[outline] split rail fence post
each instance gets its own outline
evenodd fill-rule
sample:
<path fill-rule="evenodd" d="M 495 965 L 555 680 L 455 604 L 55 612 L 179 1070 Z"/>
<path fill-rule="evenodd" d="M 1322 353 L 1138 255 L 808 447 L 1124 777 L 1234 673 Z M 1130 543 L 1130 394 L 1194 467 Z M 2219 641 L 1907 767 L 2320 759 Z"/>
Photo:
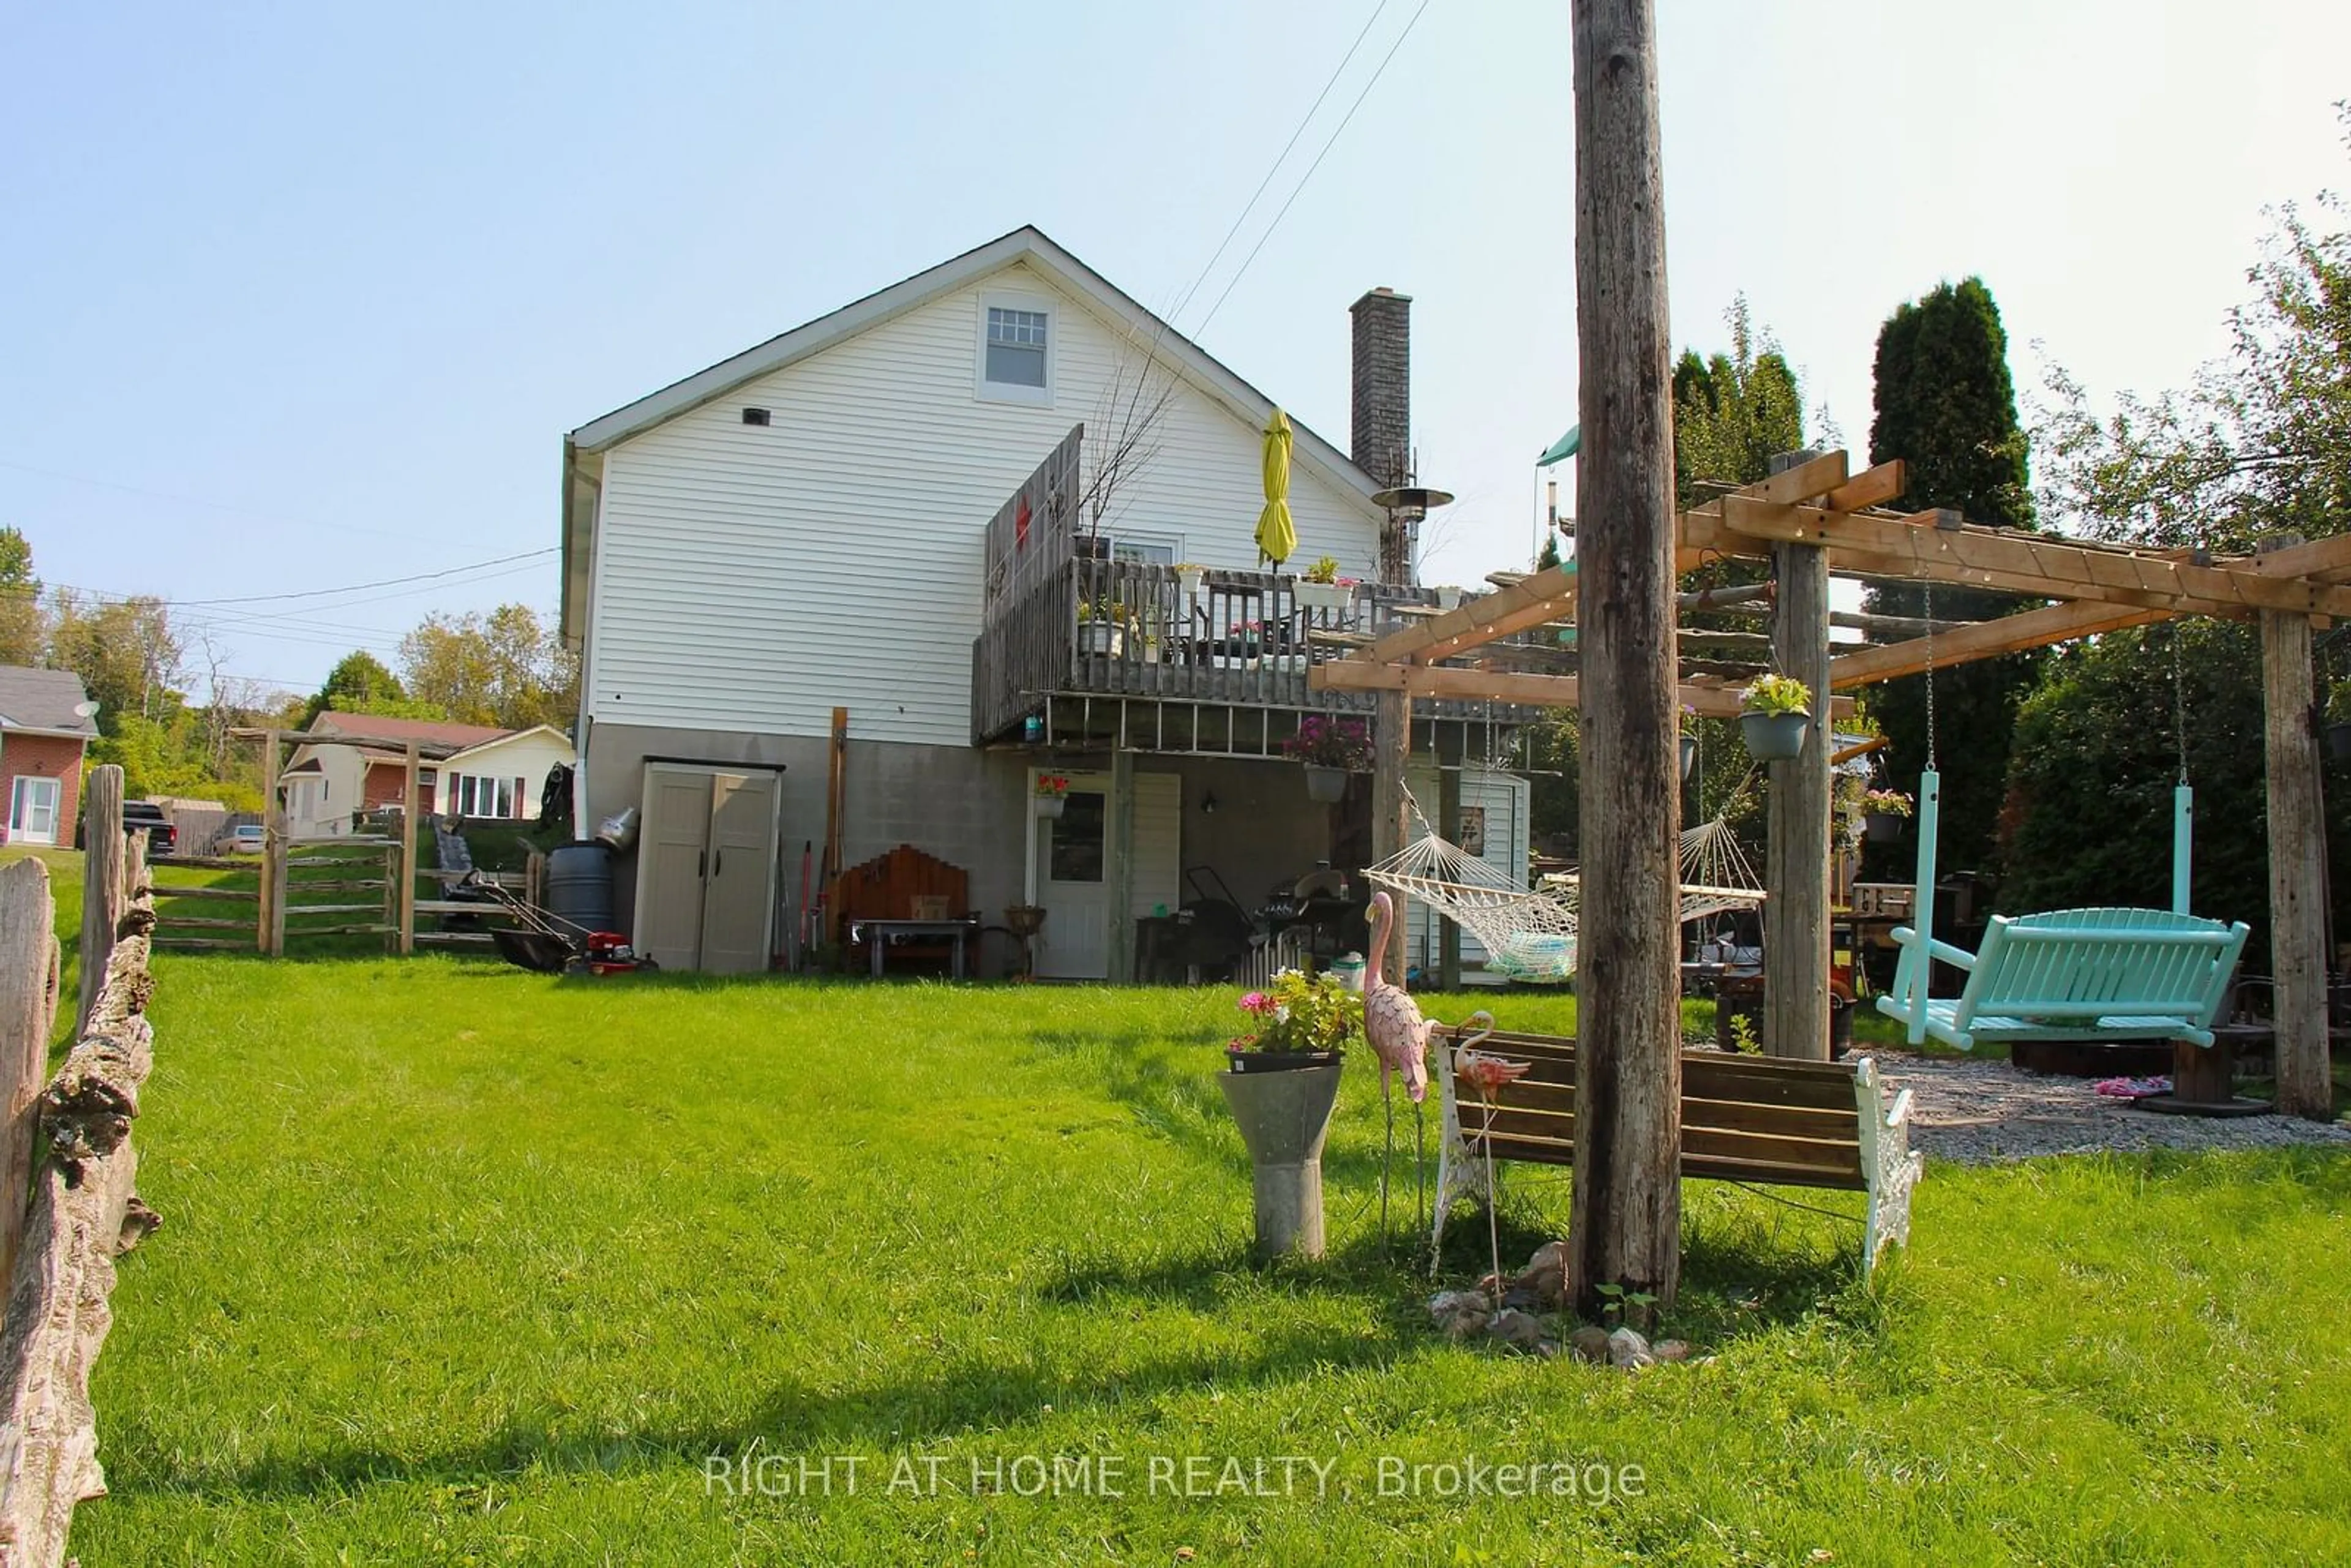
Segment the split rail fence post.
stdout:
<path fill-rule="evenodd" d="M 0 1092 L 5 1092 L 5 1121 L 0 1121 L 0 1318 L 5 1316 L 5 1291 L 24 1232 L 37 1132 L 39 1098 L 47 1078 L 47 1057 L 59 992 L 59 946 L 54 933 L 55 912 L 47 869 L 37 858 L 27 858 L 0 868 Z"/>
<path fill-rule="evenodd" d="M 114 946 L 125 900 L 123 812 L 124 776 L 121 767 L 110 764 L 93 768 L 86 783 L 84 899 L 78 955 L 79 977 L 77 1030 L 86 1030 Z"/>

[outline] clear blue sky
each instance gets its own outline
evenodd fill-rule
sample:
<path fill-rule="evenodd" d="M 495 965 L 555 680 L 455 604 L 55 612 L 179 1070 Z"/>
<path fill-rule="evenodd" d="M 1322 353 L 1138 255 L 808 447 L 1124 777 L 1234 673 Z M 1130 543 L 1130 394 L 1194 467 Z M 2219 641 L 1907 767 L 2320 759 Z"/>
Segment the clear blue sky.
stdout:
<path fill-rule="evenodd" d="M 196 6 L 129 5 L 12 8 L 0 30 L 0 521 L 25 528 L 48 580 L 192 601 L 324 590 L 552 547 L 561 433 L 674 378 L 1028 221 L 1154 307 L 1182 297 L 1374 5 L 1374 0 L 1189 4 Z M 1945 278 L 1981 273 L 2005 309 L 2022 385 L 2038 383 L 2034 340 L 2101 392 L 2177 385 L 2220 349 L 2270 205 L 2351 182 L 2329 101 L 2351 94 L 2351 5 L 1990 0 L 1968 7 L 1820 0 L 1682 3 L 1660 6 L 1675 339 L 1718 349 L 1724 308 L 1743 288 L 1855 447 L 1866 446 L 1871 345 L 1887 310 Z M 1525 559 L 1539 487 L 1531 459 L 1575 417 L 1567 5 L 1430 0 L 1385 74 L 1199 340 L 1323 434 L 1346 442 L 1347 304 L 1378 283 L 1416 296 L 1416 423 L 1424 478 L 1460 492 L 1425 575 L 1460 582 Z M 406 591 L 188 608 L 237 673 L 303 688 L 354 643 L 386 653 L 425 611 L 555 600 L 551 555 Z M 1197 323 L 1419 3 L 1392 0 L 1271 193 L 1178 324 Z"/>

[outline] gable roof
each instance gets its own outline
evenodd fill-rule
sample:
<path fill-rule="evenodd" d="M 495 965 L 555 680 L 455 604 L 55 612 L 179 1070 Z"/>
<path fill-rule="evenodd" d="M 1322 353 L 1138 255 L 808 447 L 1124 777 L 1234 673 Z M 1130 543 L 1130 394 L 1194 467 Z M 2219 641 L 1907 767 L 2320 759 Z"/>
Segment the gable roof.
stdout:
<path fill-rule="evenodd" d="M 540 724 L 524 728 L 503 732 L 451 755 L 444 760 L 453 764 L 519 740 L 543 733 L 552 736 L 569 751 L 572 749 L 571 737 L 554 725 Z"/>
<path fill-rule="evenodd" d="M 944 295 L 1024 261 L 1097 312 L 1143 337 L 1193 386 L 1252 424 L 1262 426 L 1276 406 L 1273 401 L 1031 225 L 1025 226 L 731 357 L 580 426 L 565 438 L 562 507 L 562 592 L 559 622 L 564 636 L 578 641 L 586 601 L 589 543 L 603 452 L 637 434 Z M 1368 504 L 1379 486 L 1343 453 L 1293 417 L 1293 461 Z"/>
<path fill-rule="evenodd" d="M 89 699 L 78 675 L 72 671 L 0 665 L 0 733 L 11 729 L 35 731 L 71 737 L 93 738 L 99 734 L 93 717 L 74 711 Z"/>
<path fill-rule="evenodd" d="M 401 743 L 402 747 L 411 739 L 427 745 L 465 749 L 513 733 L 502 727 L 364 714 L 350 714 L 329 709 L 320 713 L 311 727 L 312 730 Z"/>

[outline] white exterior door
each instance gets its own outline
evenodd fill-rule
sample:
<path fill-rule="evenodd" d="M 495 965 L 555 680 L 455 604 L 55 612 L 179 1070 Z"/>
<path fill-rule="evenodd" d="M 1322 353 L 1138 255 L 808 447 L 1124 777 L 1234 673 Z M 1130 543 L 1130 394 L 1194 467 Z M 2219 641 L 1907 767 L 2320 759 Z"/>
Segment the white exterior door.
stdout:
<path fill-rule="evenodd" d="M 1106 774 L 1069 774 L 1070 787 L 1061 817 L 1035 819 L 1036 901 L 1048 914 L 1035 943 L 1037 973 L 1046 977 L 1098 980 L 1107 977 L 1109 949 L 1107 861 L 1110 830 L 1110 779 Z"/>
<path fill-rule="evenodd" d="M 47 845 L 56 843 L 60 791 L 59 779 L 22 774 L 15 779 L 11 795 L 8 838 L 12 842 Z"/>

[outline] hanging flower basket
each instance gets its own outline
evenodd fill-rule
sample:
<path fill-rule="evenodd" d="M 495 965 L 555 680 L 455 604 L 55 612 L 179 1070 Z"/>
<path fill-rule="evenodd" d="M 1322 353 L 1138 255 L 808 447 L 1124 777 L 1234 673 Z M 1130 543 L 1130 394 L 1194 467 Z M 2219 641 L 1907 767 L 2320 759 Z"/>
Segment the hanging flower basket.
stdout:
<path fill-rule="evenodd" d="M 1331 804 L 1343 801 L 1346 794 L 1349 773 L 1345 768 L 1312 764 L 1304 767 L 1310 800 L 1321 803 Z"/>
<path fill-rule="evenodd" d="M 1888 843 L 1896 841 L 1902 837 L 1904 816 L 1889 812 L 1870 812 L 1864 815 L 1863 825 L 1865 841 L 1875 843 Z"/>
<path fill-rule="evenodd" d="M 1041 774 L 1037 777 L 1031 802 L 1035 812 L 1040 818 L 1059 819 L 1064 814 L 1070 780 L 1066 776 L 1055 774 Z"/>
<path fill-rule="evenodd" d="M 1680 737 L 1678 750 L 1680 778 L 1685 780 L 1688 779 L 1693 769 L 1698 752 L 1698 742 L 1695 737 L 1686 735 Z"/>
<path fill-rule="evenodd" d="M 2339 762 L 2351 761 L 2351 721 L 2327 724 L 2324 732 L 2327 755 L 2330 760 Z"/>
<path fill-rule="evenodd" d="M 1741 716 L 1742 737 L 1748 750 L 1757 761 L 1792 760 L 1801 755 L 1810 723 L 1809 716 L 1802 713 L 1761 714 L 1750 713 Z"/>

